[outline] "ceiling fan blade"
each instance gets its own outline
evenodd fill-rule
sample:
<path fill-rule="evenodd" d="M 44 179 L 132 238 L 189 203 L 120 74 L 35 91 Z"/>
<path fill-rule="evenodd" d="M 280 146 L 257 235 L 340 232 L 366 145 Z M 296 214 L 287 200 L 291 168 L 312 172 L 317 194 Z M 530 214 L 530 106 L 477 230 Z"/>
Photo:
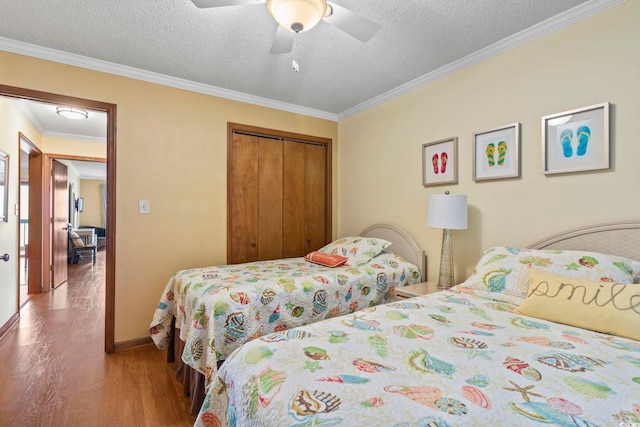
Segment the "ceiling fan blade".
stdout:
<path fill-rule="evenodd" d="M 252 4 L 265 3 L 259 0 L 190 0 L 199 8 L 205 8 L 220 7 L 242 5 L 250 5 Z"/>
<path fill-rule="evenodd" d="M 272 54 L 280 54 L 287 53 L 291 52 L 293 45 L 295 33 L 287 30 L 282 26 L 278 25 L 278 26 L 270 52 Z"/>
<path fill-rule="evenodd" d="M 327 2 L 328 6 L 332 7 L 333 13 L 329 16 L 322 19 L 327 22 L 363 42 L 369 41 L 377 32 L 382 26 L 382 25 L 367 18 L 355 12 L 333 3 Z"/>

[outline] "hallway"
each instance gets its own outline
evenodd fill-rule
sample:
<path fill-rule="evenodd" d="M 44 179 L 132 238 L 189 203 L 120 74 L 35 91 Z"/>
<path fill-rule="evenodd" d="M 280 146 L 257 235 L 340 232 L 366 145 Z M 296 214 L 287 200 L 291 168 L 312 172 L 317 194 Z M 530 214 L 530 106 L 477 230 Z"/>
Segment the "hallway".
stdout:
<path fill-rule="evenodd" d="M 166 353 L 157 349 L 152 345 L 108 355 L 104 353 L 105 251 L 99 251 L 96 264 L 84 263 L 69 266 L 68 281 L 52 292 L 36 295 L 21 309 L 21 319 L 0 340 L 0 359 L 4 363 L 0 373 L 0 426 L 188 426 L 192 425 L 195 418 L 189 414 L 189 402 L 174 379 L 172 366 L 166 363 Z"/>

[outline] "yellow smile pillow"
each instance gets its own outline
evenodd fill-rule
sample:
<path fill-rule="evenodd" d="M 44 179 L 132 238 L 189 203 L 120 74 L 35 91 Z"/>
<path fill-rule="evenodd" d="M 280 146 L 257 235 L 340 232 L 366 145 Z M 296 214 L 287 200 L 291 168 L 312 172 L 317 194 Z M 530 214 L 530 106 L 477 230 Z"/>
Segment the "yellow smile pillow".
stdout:
<path fill-rule="evenodd" d="M 640 340 L 640 285 L 608 282 L 599 282 L 576 278 L 562 276 L 552 273 L 536 269 L 529 269 L 529 290 L 526 298 L 514 312 L 555 322 L 629 338 Z"/>

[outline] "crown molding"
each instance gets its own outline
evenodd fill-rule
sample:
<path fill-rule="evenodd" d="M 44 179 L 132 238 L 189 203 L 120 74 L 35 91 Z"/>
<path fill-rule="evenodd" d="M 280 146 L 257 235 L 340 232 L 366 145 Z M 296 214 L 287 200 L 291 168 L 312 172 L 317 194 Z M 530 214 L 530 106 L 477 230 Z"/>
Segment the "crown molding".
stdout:
<path fill-rule="evenodd" d="M 45 131 L 44 127 L 38 119 L 26 105 L 25 101 L 20 99 L 11 99 L 11 102 L 13 105 L 32 126 L 42 135 Z"/>
<path fill-rule="evenodd" d="M 383 103 L 408 93 L 467 68 L 487 60 L 505 52 L 556 31 L 567 26 L 595 15 L 608 9 L 624 3 L 629 0 L 591 0 L 499 41 L 489 46 L 395 88 L 338 114 L 338 121 L 362 112 Z"/>
<path fill-rule="evenodd" d="M 0 50 L 97 71 L 162 85 L 190 91 L 265 107 L 333 121 L 339 120 L 337 114 L 309 108 L 235 91 L 152 72 L 79 55 L 0 37 Z"/>

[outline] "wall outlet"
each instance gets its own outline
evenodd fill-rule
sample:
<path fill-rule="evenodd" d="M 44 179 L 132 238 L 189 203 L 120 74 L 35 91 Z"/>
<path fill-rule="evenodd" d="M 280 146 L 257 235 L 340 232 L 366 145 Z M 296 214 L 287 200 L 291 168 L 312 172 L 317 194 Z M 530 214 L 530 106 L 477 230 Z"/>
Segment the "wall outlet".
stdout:
<path fill-rule="evenodd" d="M 138 210 L 139 214 L 149 214 L 150 212 L 150 201 L 148 200 L 139 200 L 138 203 Z"/>

